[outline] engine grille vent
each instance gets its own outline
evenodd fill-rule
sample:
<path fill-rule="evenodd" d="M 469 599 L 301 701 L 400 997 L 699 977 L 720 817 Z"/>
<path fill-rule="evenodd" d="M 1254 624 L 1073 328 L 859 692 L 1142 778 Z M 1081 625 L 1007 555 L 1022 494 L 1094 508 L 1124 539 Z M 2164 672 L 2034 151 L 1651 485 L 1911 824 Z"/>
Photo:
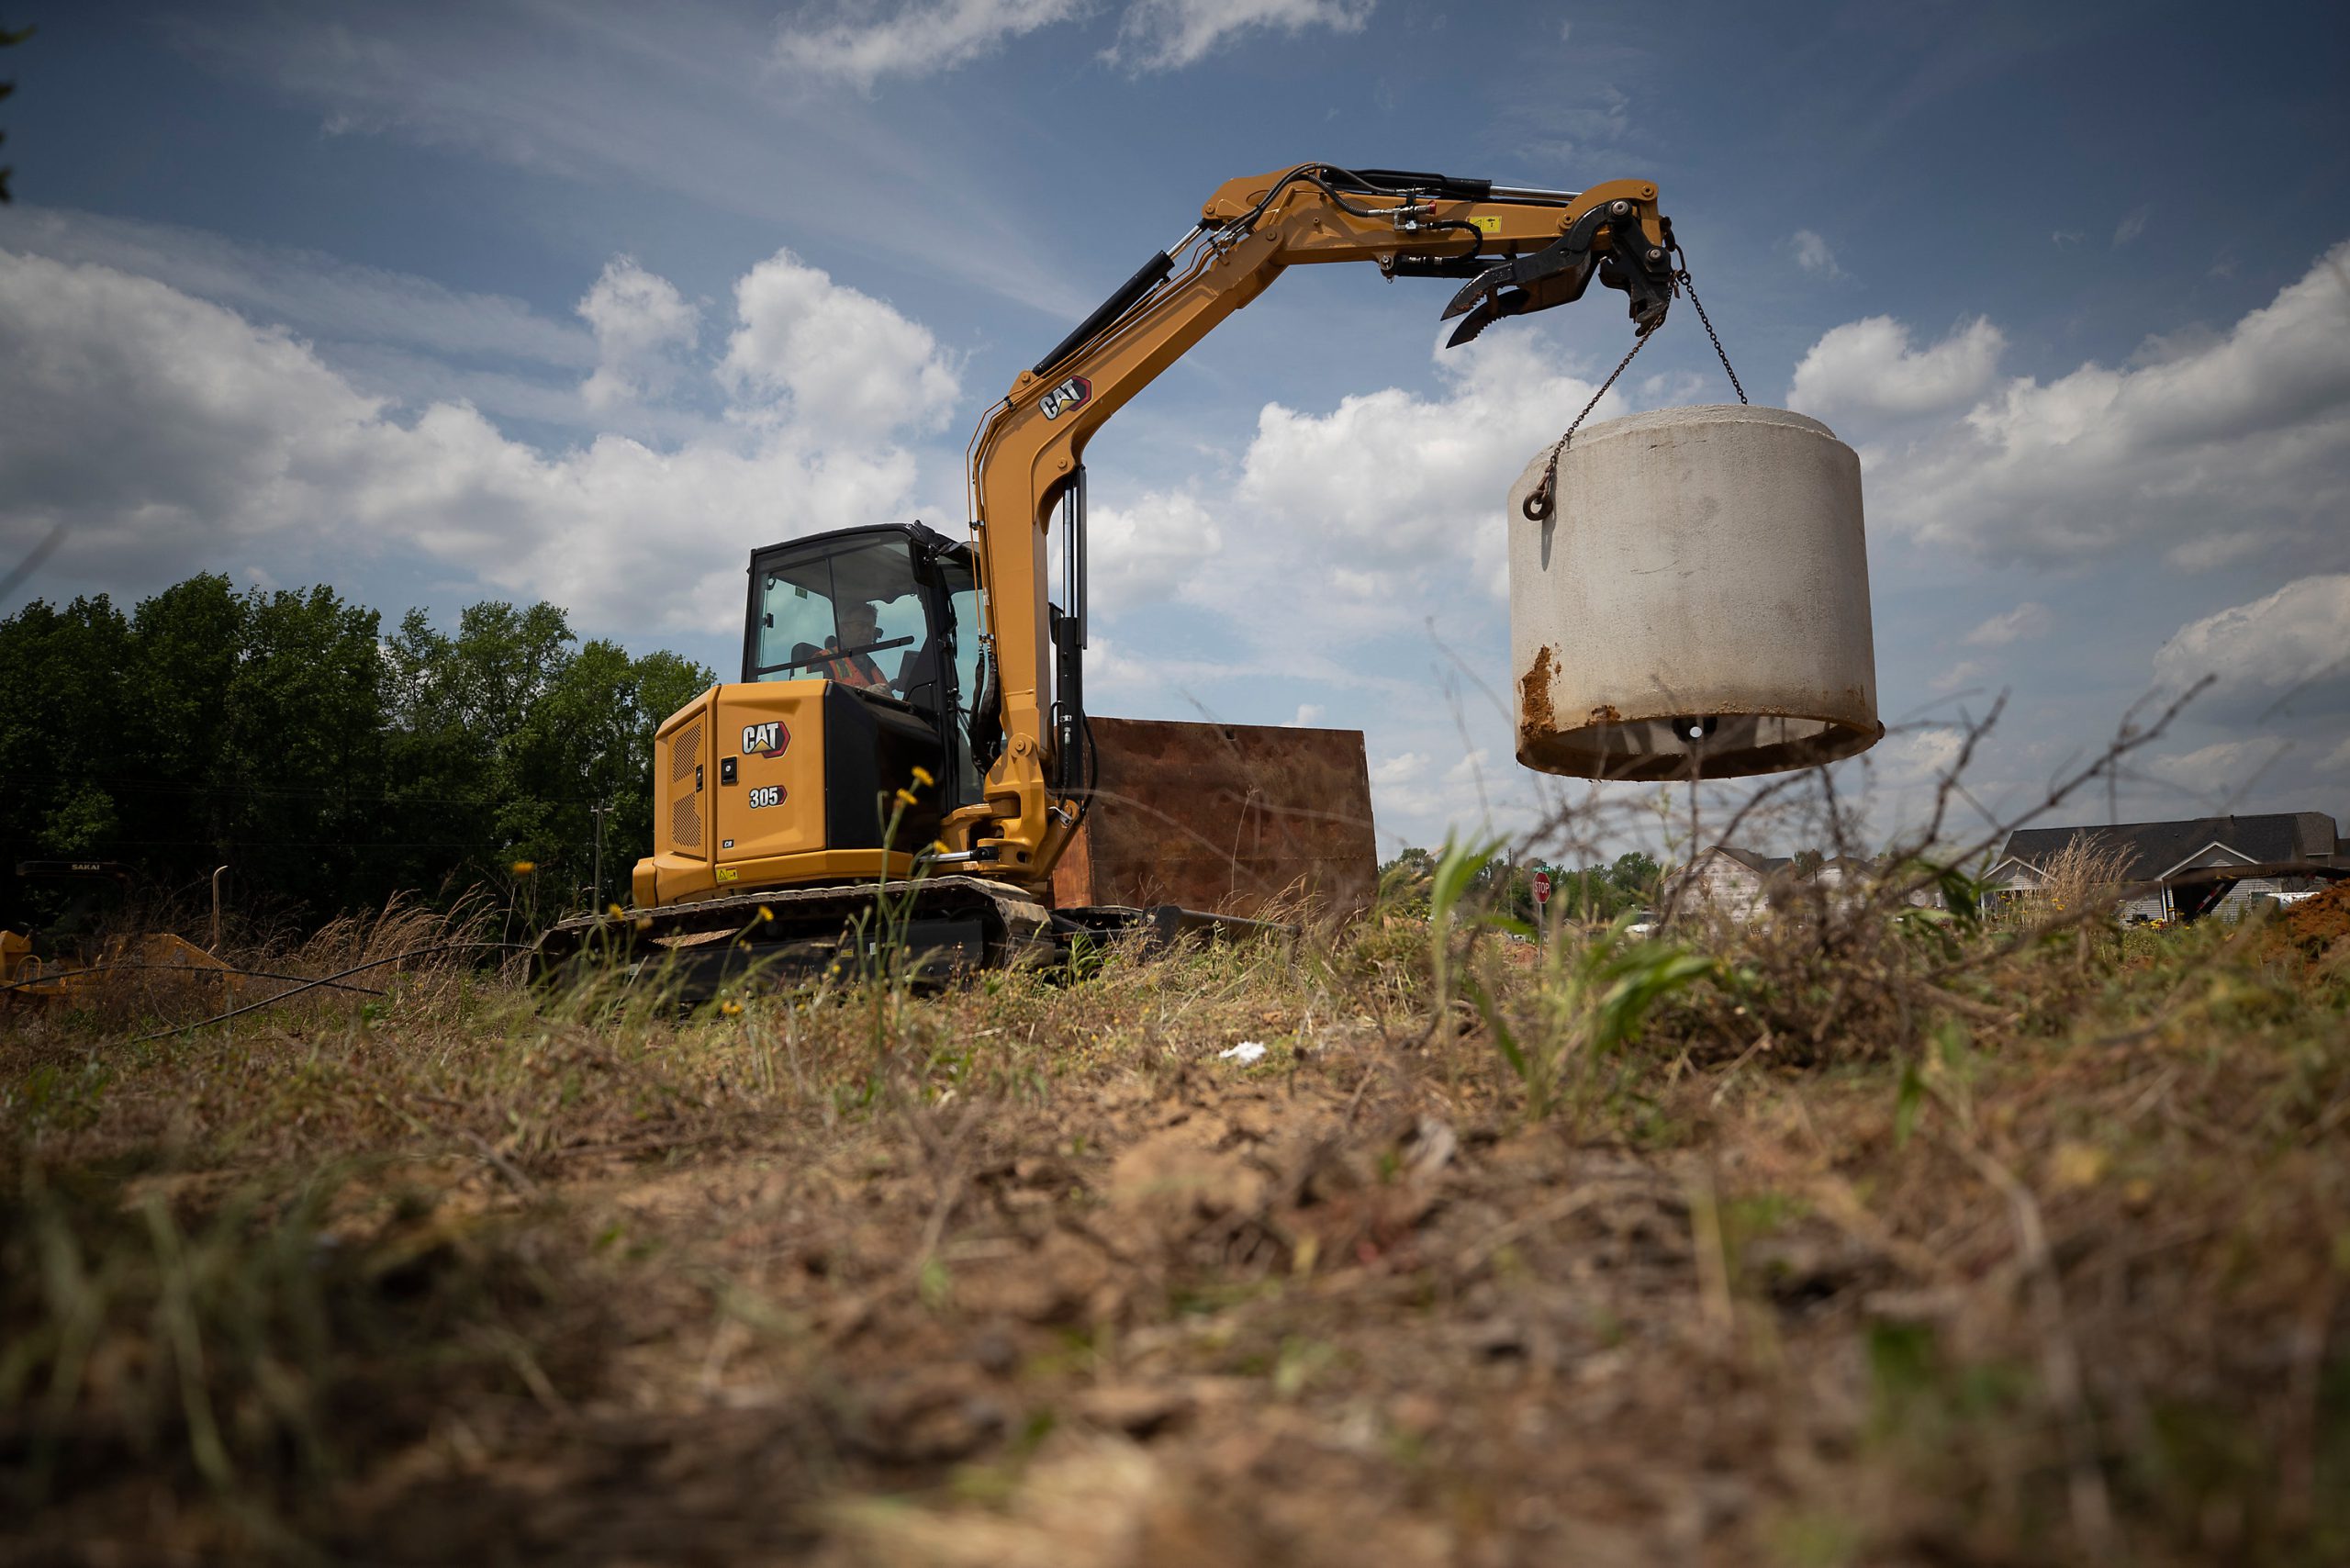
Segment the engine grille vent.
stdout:
<path fill-rule="evenodd" d="M 699 811 L 699 795 L 691 788 L 700 759 L 703 725 L 698 721 L 679 731 L 669 743 L 670 785 L 678 791 L 671 808 L 671 828 L 674 849 L 699 857 L 704 851 L 702 821 Z"/>

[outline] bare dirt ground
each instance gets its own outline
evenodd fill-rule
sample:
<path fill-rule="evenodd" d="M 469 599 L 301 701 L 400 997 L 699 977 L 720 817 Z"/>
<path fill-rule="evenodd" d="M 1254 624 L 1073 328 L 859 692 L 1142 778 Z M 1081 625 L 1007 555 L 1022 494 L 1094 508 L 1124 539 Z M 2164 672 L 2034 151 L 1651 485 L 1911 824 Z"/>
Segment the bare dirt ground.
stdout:
<path fill-rule="evenodd" d="M 2340 1562 L 2350 1551 L 2350 958 L 2335 899 L 2264 926 L 2178 932 L 1690 932 L 1668 944 L 1567 932 L 1547 951 L 1388 915 L 1337 937 L 1108 965 L 1085 981 L 1003 976 L 929 997 L 852 987 L 688 1017 L 588 992 L 550 1002 L 454 969 L 411 973 L 386 999 L 315 1002 L 133 1046 L 163 1002 L 0 1023 L 0 1114 L 14 1157 L 0 1187 L 0 1556 L 17 1562 L 231 1562 L 1040 1564 Z M 1627 1002 L 1684 946 L 1697 972 Z"/>

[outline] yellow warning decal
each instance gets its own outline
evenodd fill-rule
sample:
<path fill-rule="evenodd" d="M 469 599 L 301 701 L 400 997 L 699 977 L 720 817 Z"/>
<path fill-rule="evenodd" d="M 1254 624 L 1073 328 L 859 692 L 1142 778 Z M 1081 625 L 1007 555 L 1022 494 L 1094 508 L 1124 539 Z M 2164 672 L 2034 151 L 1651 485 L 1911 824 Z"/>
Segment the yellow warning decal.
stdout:
<path fill-rule="evenodd" d="M 714 878 L 716 881 L 728 882 L 737 880 L 740 873 L 738 868 L 720 867 L 714 869 Z"/>
<path fill-rule="evenodd" d="M 1502 218 L 1497 215 L 1479 215 L 1471 217 L 1470 221 L 1485 233 L 1497 233 L 1502 226 Z"/>

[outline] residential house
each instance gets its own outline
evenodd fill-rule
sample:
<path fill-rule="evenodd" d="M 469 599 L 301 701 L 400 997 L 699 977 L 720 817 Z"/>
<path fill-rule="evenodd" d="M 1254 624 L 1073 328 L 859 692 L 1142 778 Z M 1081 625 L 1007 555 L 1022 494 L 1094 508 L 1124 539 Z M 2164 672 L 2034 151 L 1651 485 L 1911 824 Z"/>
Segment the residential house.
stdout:
<path fill-rule="evenodd" d="M 1738 920 L 1751 919 L 1767 907 L 1774 886 L 1792 875 L 1793 857 L 1774 857 L 1723 844 L 1702 850 L 1687 866 L 1670 874 L 1664 881 L 1667 901 L 1681 908 L 1712 907 Z"/>
<path fill-rule="evenodd" d="M 1821 859 L 1811 856 L 1774 856 L 1733 846 L 1718 845 L 1702 851 L 1689 865 L 1666 876 L 1664 890 L 1668 901 L 1684 909 L 1710 906 L 1740 920 L 1749 919 L 1806 884 L 1818 888 L 1825 898 L 1836 901 L 1844 887 L 1865 888 L 1877 870 L 1867 857 L 1841 855 Z M 1939 908 L 1942 901 L 1938 888 L 1929 886 L 1909 890 L 1905 902 L 1914 907 Z"/>
<path fill-rule="evenodd" d="M 2121 857 L 2121 875 L 2130 882 L 2152 883 L 2193 868 L 2297 862 L 2350 866 L 2350 844 L 2342 839 L 2334 819 L 2322 812 L 2300 812 L 2093 826 L 2030 828 L 2012 831 L 1987 876 L 1986 904 L 2027 896 L 2047 884 L 2049 866 L 2069 845 L 2084 839 Z M 2120 912 L 2125 919 L 2148 921 L 2195 918 L 2209 912 L 2238 916 L 2258 901 L 2307 888 L 2310 878 L 2256 877 L 2224 884 L 2209 890 L 2161 889 L 2126 902 Z"/>

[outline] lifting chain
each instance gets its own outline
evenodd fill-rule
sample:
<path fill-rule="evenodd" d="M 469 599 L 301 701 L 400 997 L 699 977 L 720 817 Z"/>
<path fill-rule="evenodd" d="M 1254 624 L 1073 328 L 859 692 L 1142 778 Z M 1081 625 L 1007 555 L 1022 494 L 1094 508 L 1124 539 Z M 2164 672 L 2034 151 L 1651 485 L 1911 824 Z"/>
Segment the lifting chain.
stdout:
<path fill-rule="evenodd" d="M 1552 516 L 1558 465 L 1564 451 L 1575 431 L 1644 346 L 1650 336 L 1643 333 L 1609 375 L 1550 451 L 1542 479 L 1522 503 L 1521 510 L 1528 521 L 1539 522 Z"/>
<path fill-rule="evenodd" d="M 1686 263 L 1685 254 L 1676 241 L 1673 251 L 1681 264 L 1673 274 L 1675 283 L 1687 292 L 1692 304 L 1695 309 L 1741 405 L 1748 404 L 1749 400 L 1723 346 L 1697 295 Z"/>
<path fill-rule="evenodd" d="M 1611 372 L 1550 452 L 1543 476 L 1520 507 L 1527 520 L 1539 522 L 1547 520 L 1553 514 L 1558 465 L 1574 433 L 1644 346 L 1651 334 L 1643 333 Z M 1742 406 L 1750 400 L 1696 293 L 1681 248 L 1676 242 L 1673 249 L 1681 264 L 1672 275 L 1678 289 L 1686 291 Z"/>

